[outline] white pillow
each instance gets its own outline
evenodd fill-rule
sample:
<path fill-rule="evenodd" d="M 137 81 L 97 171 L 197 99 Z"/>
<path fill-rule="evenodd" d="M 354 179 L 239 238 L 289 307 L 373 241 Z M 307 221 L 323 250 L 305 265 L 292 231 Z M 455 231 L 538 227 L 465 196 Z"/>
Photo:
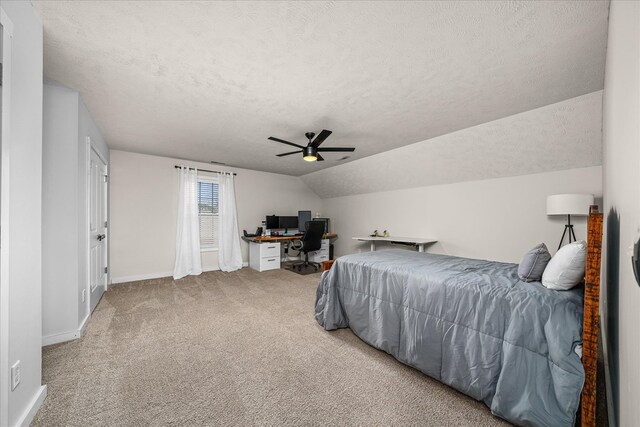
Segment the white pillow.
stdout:
<path fill-rule="evenodd" d="M 561 248 L 552 258 L 547 265 L 542 276 L 542 284 L 549 289 L 560 290 L 568 290 L 580 283 L 584 278 L 586 263 L 586 241 L 577 241 Z"/>

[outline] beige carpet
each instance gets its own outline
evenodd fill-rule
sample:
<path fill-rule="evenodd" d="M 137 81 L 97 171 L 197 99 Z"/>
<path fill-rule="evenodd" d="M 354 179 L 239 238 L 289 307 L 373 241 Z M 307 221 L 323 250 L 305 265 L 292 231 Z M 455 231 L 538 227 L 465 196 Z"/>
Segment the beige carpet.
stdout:
<path fill-rule="evenodd" d="M 485 406 L 433 380 L 360 341 L 350 330 L 327 332 L 318 326 L 313 316 L 316 286 L 321 274 L 303 276 L 283 270 L 260 273 L 246 269 L 232 273 L 213 272 L 175 282 L 167 278 L 113 286 L 102 299 L 83 338 L 73 342 L 46 347 L 43 351 L 43 382 L 48 385 L 49 394 L 33 425 L 40 426 L 136 426 L 159 425 L 185 426 L 224 425 L 390 425 L 469 426 L 504 425 Z"/>

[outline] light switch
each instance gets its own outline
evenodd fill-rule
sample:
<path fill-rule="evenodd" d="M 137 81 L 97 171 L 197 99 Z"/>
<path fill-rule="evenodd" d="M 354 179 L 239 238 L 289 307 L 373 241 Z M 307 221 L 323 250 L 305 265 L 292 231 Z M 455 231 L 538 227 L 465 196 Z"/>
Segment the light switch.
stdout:
<path fill-rule="evenodd" d="M 15 390 L 16 388 L 19 384 L 21 380 L 20 361 L 21 360 L 17 360 L 11 367 L 11 391 Z"/>

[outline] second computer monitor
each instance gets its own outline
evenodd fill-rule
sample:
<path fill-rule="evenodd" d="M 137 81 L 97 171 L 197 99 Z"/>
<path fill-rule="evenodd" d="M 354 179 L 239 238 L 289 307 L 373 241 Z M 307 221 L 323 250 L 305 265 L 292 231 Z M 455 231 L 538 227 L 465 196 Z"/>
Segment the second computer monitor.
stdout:
<path fill-rule="evenodd" d="M 284 229 L 293 229 L 298 228 L 298 217 L 294 216 L 280 216 L 279 219 L 279 227 L 277 228 Z"/>
<path fill-rule="evenodd" d="M 324 233 L 329 233 L 329 218 L 313 218 L 313 221 L 318 221 L 323 222 L 325 226 Z"/>
<path fill-rule="evenodd" d="M 279 217 L 275 215 L 269 215 L 271 216 L 266 216 L 266 220 L 265 225 L 267 229 L 278 229 L 279 227 Z"/>
<path fill-rule="evenodd" d="M 311 211 L 298 211 L 298 229 L 301 233 L 302 232 L 306 231 L 306 223 L 311 220 Z"/>

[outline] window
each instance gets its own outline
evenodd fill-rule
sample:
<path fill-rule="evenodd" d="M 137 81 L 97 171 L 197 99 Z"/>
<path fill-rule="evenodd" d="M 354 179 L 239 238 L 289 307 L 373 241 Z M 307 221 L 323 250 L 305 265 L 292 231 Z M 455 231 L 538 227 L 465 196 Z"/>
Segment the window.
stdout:
<path fill-rule="evenodd" d="M 219 217 L 218 202 L 218 184 L 216 180 L 208 178 L 198 177 L 198 204 L 199 218 L 200 240 L 201 250 L 205 251 L 210 250 L 214 250 L 218 248 L 218 221 Z"/>

